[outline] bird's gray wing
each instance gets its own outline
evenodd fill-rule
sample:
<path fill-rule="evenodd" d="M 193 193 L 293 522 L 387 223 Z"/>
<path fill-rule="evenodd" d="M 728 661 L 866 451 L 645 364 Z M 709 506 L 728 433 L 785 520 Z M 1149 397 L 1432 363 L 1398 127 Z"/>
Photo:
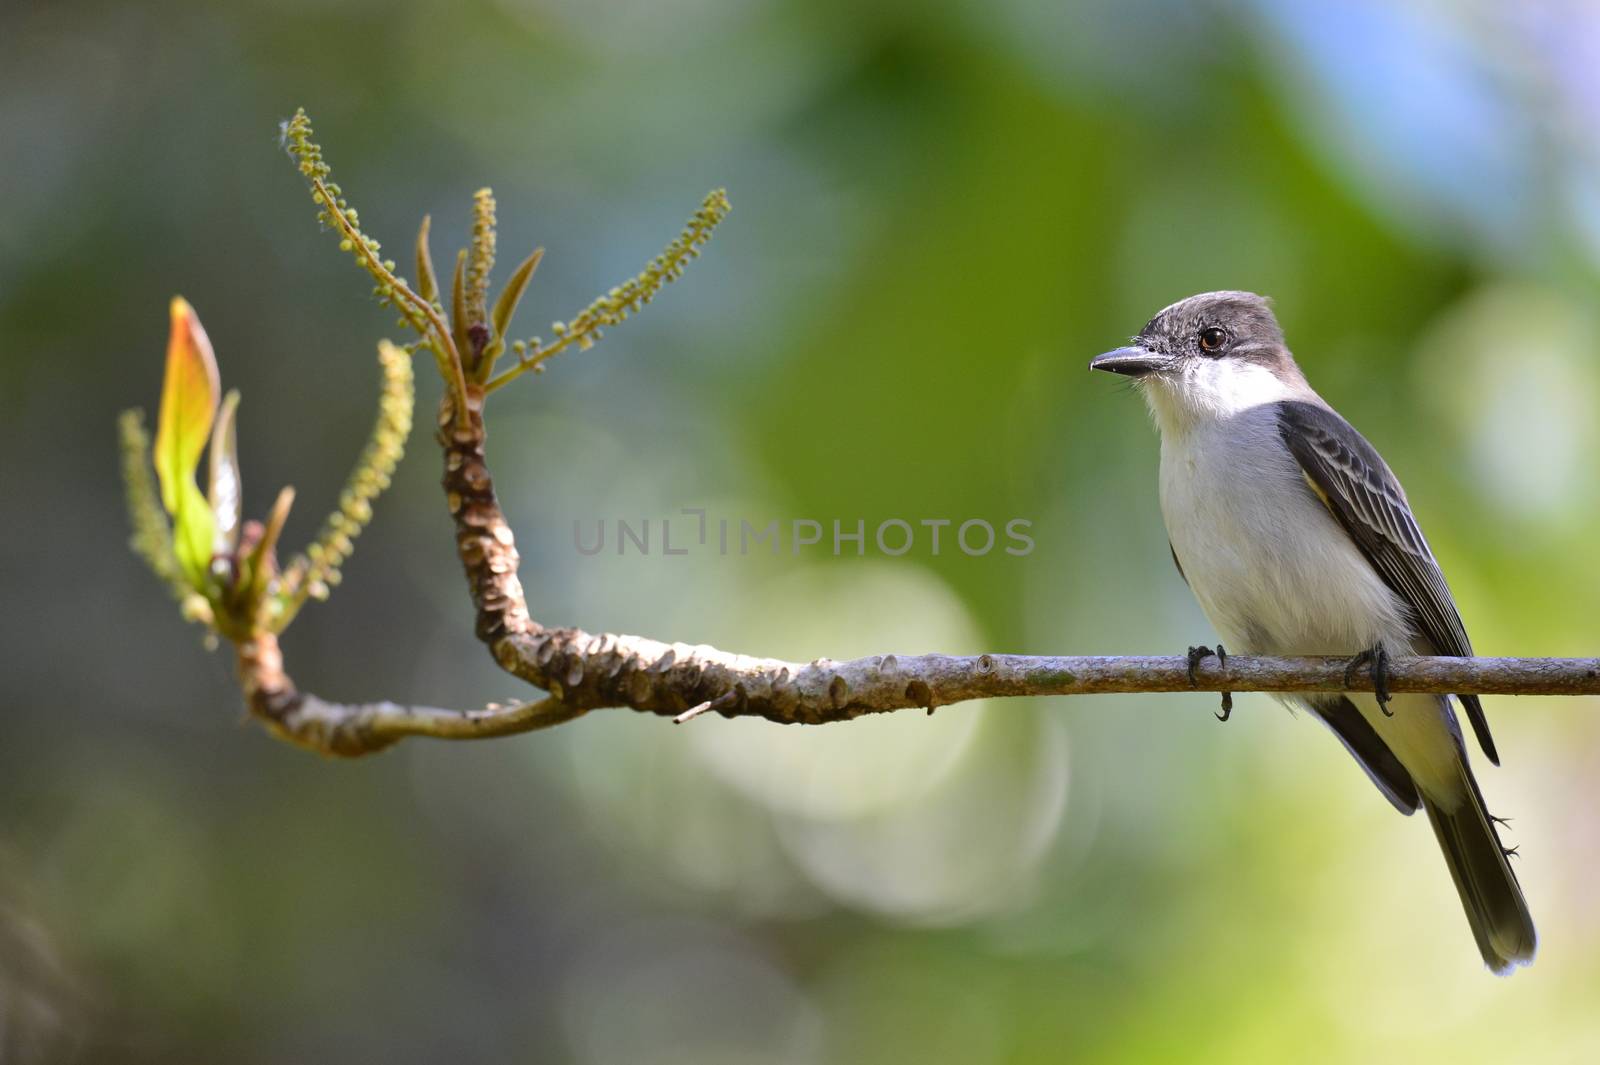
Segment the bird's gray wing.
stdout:
<path fill-rule="evenodd" d="M 1290 401 L 1278 404 L 1280 435 L 1300 466 L 1306 481 L 1385 581 L 1409 608 L 1412 619 L 1437 655 L 1471 657 L 1471 645 L 1445 579 L 1411 511 L 1400 484 L 1376 450 L 1335 411 L 1314 403 Z M 1500 763 L 1479 698 L 1475 695 L 1458 695 L 1485 755 L 1496 765 Z"/>

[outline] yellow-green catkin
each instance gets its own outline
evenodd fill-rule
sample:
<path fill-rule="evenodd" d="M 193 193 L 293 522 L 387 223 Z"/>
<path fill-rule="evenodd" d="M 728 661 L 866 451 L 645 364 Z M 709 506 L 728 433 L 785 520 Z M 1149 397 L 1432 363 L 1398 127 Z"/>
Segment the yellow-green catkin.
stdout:
<path fill-rule="evenodd" d="M 602 334 L 602 328 L 618 324 L 649 302 L 663 286 L 679 278 L 688 262 L 699 255 L 701 249 L 730 209 L 725 190 L 718 189 L 710 193 L 677 238 L 638 275 L 601 296 L 568 322 L 555 322 L 552 327 L 559 338 L 576 342 L 581 349 L 588 349 Z"/>
<path fill-rule="evenodd" d="M 149 436 L 140 410 L 126 410 L 119 417 L 119 435 L 126 504 L 132 530 L 129 546 L 149 567 L 182 606 L 185 619 L 210 624 L 213 616 L 210 604 L 185 578 L 175 553 L 170 525 L 161 504 L 153 473 Z"/>
<path fill-rule="evenodd" d="M 411 354 L 405 349 L 383 341 L 378 350 L 383 379 L 378 414 L 367 443 L 341 493 L 338 507 L 328 516 L 316 540 L 286 567 L 280 585 L 281 610 L 274 612 L 272 625 L 279 630 L 286 626 L 307 598 L 326 599 L 341 578 L 340 568 L 353 552 L 355 539 L 373 517 L 372 502 L 390 485 L 392 476 L 402 456 L 413 422 L 414 388 Z"/>
<path fill-rule="evenodd" d="M 489 287 L 497 249 L 496 204 L 492 189 L 485 187 L 475 192 L 473 207 L 473 232 L 469 253 L 466 283 L 466 326 L 483 325 L 488 321 L 487 303 Z"/>
<path fill-rule="evenodd" d="M 395 262 L 381 258 L 381 244 L 360 229 L 358 212 L 344 197 L 341 187 L 332 180 L 331 169 L 324 159 L 320 145 L 313 140 L 313 129 L 307 113 L 302 107 L 281 129 L 284 147 L 296 159 L 299 171 L 308 183 L 320 222 L 340 235 L 340 249 L 349 254 L 374 280 L 373 294 L 381 304 L 395 308 L 409 326 L 422 335 L 427 335 L 430 323 L 425 311 L 417 305 L 421 298 L 409 299 L 405 279 L 395 274 Z"/>

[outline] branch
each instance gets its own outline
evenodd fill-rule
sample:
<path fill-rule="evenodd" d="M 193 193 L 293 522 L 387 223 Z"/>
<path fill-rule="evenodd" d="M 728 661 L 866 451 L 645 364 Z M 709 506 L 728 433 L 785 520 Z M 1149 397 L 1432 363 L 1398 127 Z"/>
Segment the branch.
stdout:
<path fill-rule="evenodd" d="M 825 660 L 802 664 L 734 655 L 704 646 L 667 645 L 635 636 L 591 635 L 570 629 L 545 633 L 534 649 L 560 642 L 596 650 L 567 659 L 568 677 L 593 670 L 606 677 L 619 661 L 635 663 L 632 669 L 615 673 L 634 691 L 602 706 L 625 706 L 672 717 L 680 723 L 712 711 L 726 717 L 757 716 L 781 723 L 819 724 L 901 709 L 938 707 L 983 698 L 1192 691 L 1227 692 L 1306 692 L 1371 691 L 1368 678 L 1346 687 L 1344 658 L 1229 656 L 1227 668 L 1203 664 L 1191 686 L 1185 657 L 879 656 L 840 662 Z M 587 712 L 586 700 L 567 701 L 551 696 L 534 703 L 460 711 L 388 703 L 336 704 L 295 690 L 276 659 L 276 639 L 241 646 L 241 673 L 251 709 L 282 738 L 324 753 L 351 756 L 378 751 L 409 735 L 451 740 L 492 738 L 533 731 L 573 720 Z M 1600 658 L 1486 658 L 1408 657 L 1391 659 L 1388 681 L 1391 691 L 1448 694 L 1567 695 L 1600 694 Z M 722 687 L 721 694 L 691 702 Z"/>
<path fill-rule="evenodd" d="M 426 736 L 442 739 L 481 739 L 527 732 L 572 720 L 583 713 L 552 698 L 506 707 L 495 705 L 479 710 L 459 711 L 382 702 L 358 704 L 334 703 L 298 690 L 283 668 L 277 636 L 269 632 L 236 645 L 239 675 L 248 710 L 280 738 L 323 754 L 351 757 L 380 751 L 407 736 Z"/>
<path fill-rule="evenodd" d="M 786 724 L 820 724 L 902 709 L 939 707 L 981 698 L 1176 691 L 1291 692 L 1372 691 L 1370 677 L 1358 673 L 1346 682 L 1347 659 L 1228 656 L 1226 668 L 1207 658 L 1190 681 L 1187 657 L 1110 657 L 890 655 L 799 663 L 736 654 L 703 645 L 669 644 L 642 637 L 543 627 L 532 619 L 520 581 L 514 537 L 500 510 L 484 455 L 483 386 L 468 383 L 466 418 L 458 418 L 447 395 L 440 409 L 437 438 L 444 452 L 444 490 L 456 531 L 456 543 L 477 613 L 476 631 L 504 670 L 550 693 L 539 703 L 462 712 L 388 704 L 334 704 L 297 691 L 284 672 L 275 639 L 240 645 L 240 674 L 251 710 L 283 738 L 329 754 L 356 755 L 381 749 L 408 735 L 450 739 L 486 738 L 531 731 L 571 720 L 594 708 L 623 707 L 685 721 L 711 711 L 726 717 L 751 716 Z M 1395 692 L 1561 695 L 1600 694 L 1600 658 L 1551 659 L 1406 657 L 1390 659 L 1388 687 Z"/>

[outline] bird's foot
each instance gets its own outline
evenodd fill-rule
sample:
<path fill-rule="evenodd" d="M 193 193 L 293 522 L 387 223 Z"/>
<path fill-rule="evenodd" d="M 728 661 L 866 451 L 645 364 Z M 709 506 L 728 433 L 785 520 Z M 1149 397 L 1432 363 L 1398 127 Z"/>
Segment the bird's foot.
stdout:
<path fill-rule="evenodd" d="M 1205 645 L 1189 647 L 1187 653 L 1187 668 L 1188 678 L 1192 687 L 1198 687 L 1197 667 L 1207 657 L 1217 657 L 1221 666 L 1226 668 L 1226 652 L 1224 647 L 1219 643 L 1215 649 Z"/>
<path fill-rule="evenodd" d="M 1347 665 L 1344 678 L 1347 686 L 1353 687 L 1355 672 L 1363 666 L 1369 667 L 1375 696 L 1383 713 L 1387 716 L 1393 716 L 1393 711 L 1389 710 L 1387 704 L 1392 700 L 1388 687 L 1388 667 L 1389 655 L 1381 643 L 1354 656 Z"/>
<path fill-rule="evenodd" d="M 1219 643 L 1214 650 L 1207 646 L 1193 646 L 1188 649 L 1187 658 L 1189 679 L 1192 686 L 1198 687 L 1197 667 L 1206 657 L 1217 657 L 1221 667 L 1226 668 L 1227 662 L 1227 654 L 1225 648 Z M 1218 720 L 1226 722 L 1231 714 L 1232 704 L 1231 693 L 1223 692 L 1221 696 L 1221 711 L 1216 715 Z"/>

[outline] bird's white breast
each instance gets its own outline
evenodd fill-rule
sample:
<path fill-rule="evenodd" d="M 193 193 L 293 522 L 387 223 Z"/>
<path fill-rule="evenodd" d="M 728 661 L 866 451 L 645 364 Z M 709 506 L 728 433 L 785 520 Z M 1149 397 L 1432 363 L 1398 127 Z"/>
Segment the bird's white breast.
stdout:
<path fill-rule="evenodd" d="M 1255 653 L 1353 655 L 1382 641 L 1397 651 L 1409 646 L 1410 632 L 1397 599 L 1309 487 L 1299 467 L 1279 437 L 1276 408 L 1270 403 L 1178 425 L 1163 424 L 1160 485 L 1161 505 L 1174 552 L 1201 607 L 1230 650 Z"/>

